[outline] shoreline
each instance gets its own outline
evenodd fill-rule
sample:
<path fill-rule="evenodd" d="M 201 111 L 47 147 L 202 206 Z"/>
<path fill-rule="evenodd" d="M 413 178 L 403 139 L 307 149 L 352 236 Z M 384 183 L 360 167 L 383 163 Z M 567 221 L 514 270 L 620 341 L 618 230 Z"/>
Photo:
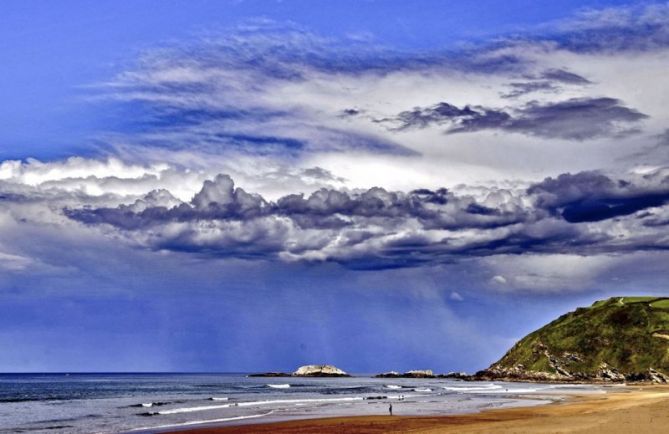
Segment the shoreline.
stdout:
<path fill-rule="evenodd" d="M 220 426 L 207 426 L 166 430 L 160 432 L 175 434 L 225 434 L 276 433 L 280 434 L 297 433 L 321 433 L 325 434 L 346 433 L 376 434 L 390 432 L 435 433 L 524 433 L 547 432 L 574 433 L 644 433 L 669 432 L 669 386 L 635 386 L 627 390 L 617 390 L 595 395 L 574 395 L 565 400 L 537 406 L 528 406 L 485 410 L 481 412 L 441 416 L 410 416 L 394 415 L 335 417 L 306 419 L 278 422 Z"/>

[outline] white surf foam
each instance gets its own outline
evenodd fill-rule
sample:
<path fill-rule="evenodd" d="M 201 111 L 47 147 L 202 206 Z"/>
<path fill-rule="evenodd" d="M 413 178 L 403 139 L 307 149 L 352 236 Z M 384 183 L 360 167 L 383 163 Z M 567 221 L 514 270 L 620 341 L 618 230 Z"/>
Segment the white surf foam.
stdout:
<path fill-rule="evenodd" d="M 210 400 L 215 401 L 227 401 L 230 399 L 227 397 L 211 397 Z"/>
<path fill-rule="evenodd" d="M 256 418 L 267 416 L 273 413 L 275 411 L 271 410 L 271 411 L 261 414 L 223 418 L 216 419 L 202 420 L 191 421 L 187 422 L 147 427 L 134 428 L 130 431 L 152 430 L 170 428 L 175 427 L 196 425 L 201 424 L 220 423 L 224 422 L 240 420 Z"/>
<path fill-rule="evenodd" d="M 396 385 L 385 385 L 386 388 L 391 389 L 402 389 L 402 386 Z"/>
<path fill-rule="evenodd" d="M 291 387 L 291 385 L 289 384 L 267 384 L 267 386 L 271 388 L 282 389 L 286 389 Z"/>
<path fill-rule="evenodd" d="M 471 394 L 522 394 L 539 392 L 543 389 L 537 388 L 531 388 L 505 387 L 501 385 L 491 384 L 489 385 L 484 385 L 472 387 L 453 387 L 445 386 L 444 389 L 455 392 Z"/>
<path fill-rule="evenodd" d="M 212 410 L 228 408 L 236 404 L 225 404 L 223 405 L 197 406 L 198 407 L 187 407 L 163 410 L 156 412 L 157 414 L 162 415 L 174 414 L 194 412 Z"/>
<path fill-rule="evenodd" d="M 324 398 L 302 399 L 292 399 L 274 400 L 258 401 L 240 402 L 236 404 L 241 407 L 256 406 L 260 406 L 278 404 L 314 403 L 337 402 L 342 402 L 359 401 L 365 399 L 362 397 L 345 397 L 341 398 Z"/>
<path fill-rule="evenodd" d="M 325 398 L 303 399 L 292 399 L 274 400 L 254 401 L 242 402 L 219 405 L 202 406 L 178 408 L 160 411 L 154 414 L 163 415 L 185 413 L 213 410 L 234 407 L 249 407 L 273 405 L 304 403 L 304 404 L 313 403 L 342 402 L 346 402 L 363 400 L 363 397 L 345 397 L 341 398 Z"/>
<path fill-rule="evenodd" d="M 415 397 L 418 396 L 422 396 L 420 395 L 414 395 L 410 394 L 406 395 L 404 394 L 400 394 L 402 395 L 389 395 L 385 398 L 390 399 L 394 399 L 403 400 L 409 398 Z"/>
<path fill-rule="evenodd" d="M 519 394 L 539 392 L 540 390 L 541 389 L 533 388 L 508 388 L 510 389 L 498 390 L 494 390 L 490 392 L 479 391 L 471 392 L 474 393 L 483 393 L 506 394 Z"/>
<path fill-rule="evenodd" d="M 466 393 L 477 392 L 491 392 L 497 390 L 502 389 L 502 386 L 494 384 L 488 384 L 486 385 L 482 385 L 470 387 L 462 386 L 444 386 L 443 388 L 450 391 Z"/>
<path fill-rule="evenodd" d="M 432 392 L 432 389 L 428 388 L 415 388 L 414 391 L 419 392 Z"/>

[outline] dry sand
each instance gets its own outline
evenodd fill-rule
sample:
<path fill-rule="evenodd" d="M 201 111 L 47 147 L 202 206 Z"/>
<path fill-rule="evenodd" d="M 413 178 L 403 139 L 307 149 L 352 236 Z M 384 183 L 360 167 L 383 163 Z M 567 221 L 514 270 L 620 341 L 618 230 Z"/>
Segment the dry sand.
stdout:
<path fill-rule="evenodd" d="M 535 407 L 491 410 L 475 414 L 436 417 L 382 416 L 341 417 L 262 424 L 185 430 L 178 433 L 199 434 L 262 433 L 294 434 L 317 433 L 329 434 L 350 433 L 376 434 L 383 433 L 581 433 L 595 434 L 642 433 L 669 433 L 669 386 L 630 387 L 629 391 L 577 397 L 567 402 Z"/>

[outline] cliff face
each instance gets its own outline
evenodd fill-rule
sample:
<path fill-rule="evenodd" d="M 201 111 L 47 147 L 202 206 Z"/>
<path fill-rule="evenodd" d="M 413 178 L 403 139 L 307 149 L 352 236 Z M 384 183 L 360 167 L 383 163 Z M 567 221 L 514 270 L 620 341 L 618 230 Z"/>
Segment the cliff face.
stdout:
<path fill-rule="evenodd" d="M 669 378 L 665 374 L 669 373 L 669 298 L 641 297 L 618 297 L 596 302 L 588 308 L 579 308 L 562 316 L 519 341 L 497 362 L 475 375 L 475 379 L 502 379 L 520 381 L 556 381 L 567 382 L 590 381 L 609 381 L 613 382 L 634 381 L 668 382 Z"/>

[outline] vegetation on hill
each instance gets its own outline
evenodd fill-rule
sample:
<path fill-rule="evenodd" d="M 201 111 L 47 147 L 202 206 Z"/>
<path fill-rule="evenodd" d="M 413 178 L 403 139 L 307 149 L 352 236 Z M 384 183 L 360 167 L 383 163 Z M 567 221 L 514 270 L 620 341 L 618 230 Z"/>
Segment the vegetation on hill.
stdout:
<path fill-rule="evenodd" d="M 599 301 L 587 308 L 579 308 L 558 318 L 545 326 L 529 334 L 513 346 L 502 358 L 487 369 L 476 374 L 478 379 L 497 379 L 545 381 L 642 381 L 667 382 L 669 378 L 664 374 L 669 373 L 669 298 L 657 297 L 617 297 Z"/>

